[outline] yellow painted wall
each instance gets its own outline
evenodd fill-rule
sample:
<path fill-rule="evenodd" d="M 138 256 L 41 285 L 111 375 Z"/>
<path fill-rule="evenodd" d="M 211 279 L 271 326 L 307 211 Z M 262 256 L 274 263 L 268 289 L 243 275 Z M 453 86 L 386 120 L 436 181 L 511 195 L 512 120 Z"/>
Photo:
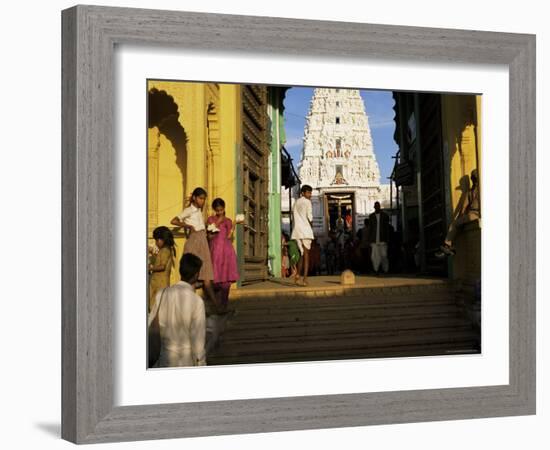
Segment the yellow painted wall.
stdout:
<path fill-rule="evenodd" d="M 237 211 L 237 184 L 243 182 L 237 179 L 237 165 L 239 161 L 238 154 L 241 150 L 242 134 L 242 113 L 241 90 L 240 85 L 236 85 L 220 84 L 220 121 L 223 125 L 220 129 L 220 152 L 214 154 L 214 176 L 216 183 L 213 189 L 213 196 L 223 198 L 226 204 L 226 215 L 233 219 L 235 215 L 243 211 Z"/>
<path fill-rule="evenodd" d="M 148 90 L 155 88 L 165 92 L 173 98 L 178 107 L 179 116 L 178 121 L 185 131 L 186 139 L 184 150 L 175 148 L 169 137 L 161 132 L 157 127 L 148 129 L 148 242 L 152 244 L 152 232 L 155 227 L 163 225 L 174 228 L 170 223 L 171 219 L 187 206 L 187 198 L 195 187 L 204 187 L 208 193 L 207 203 L 203 213 L 205 219 L 212 213 L 210 205 L 213 199 L 218 196 L 226 201 L 226 215 L 233 219 L 236 213 L 237 184 L 236 177 L 237 153 L 240 149 L 241 124 L 242 120 L 240 93 L 240 86 L 209 83 L 197 83 L 149 80 Z M 182 233 L 174 233 L 177 247 L 176 266 L 172 272 L 171 281 L 175 284 L 179 279 L 177 268 L 186 239 Z"/>
<path fill-rule="evenodd" d="M 471 171 L 477 168 L 480 187 L 480 197 L 482 192 L 481 149 L 481 97 L 469 95 L 442 95 L 442 116 L 446 163 L 449 167 L 447 172 L 449 176 L 447 186 L 453 213 L 457 208 L 461 209 L 460 202 L 463 191 L 459 188 L 464 181 L 468 181 L 471 187 L 470 177 Z M 481 221 L 476 221 L 465 226 L 458 234 L 454 244 L 457 249 L 457 255 L 453 258 L 452 269 L 452 277 L 456 279 L 476 280 L 481 278 Z M 468 198 L 463 198 L 464 202 Z"/>
<path fill-rule="evenodd" d="M 184 194 L 183 186 L 184 178 L 182 172 L 175 162 L 176 158 L 175 150 L 170 141 L 155 128 L 148 129 L 149 147 L 148 174 L 149 178 L 148 195 L 149 216 L 148 231 L 149 244 L 153 244 L 152 235 L 153 228 L 163 225 L 172 228 L 169 221 L 182 210 Z M 176 239 L 176 263 L 181 258 L 184 242 L 184 238 L 175 234 Z M 178 281 L 177 270 L 173 270 L 171 277 L 172 284 Z"/>

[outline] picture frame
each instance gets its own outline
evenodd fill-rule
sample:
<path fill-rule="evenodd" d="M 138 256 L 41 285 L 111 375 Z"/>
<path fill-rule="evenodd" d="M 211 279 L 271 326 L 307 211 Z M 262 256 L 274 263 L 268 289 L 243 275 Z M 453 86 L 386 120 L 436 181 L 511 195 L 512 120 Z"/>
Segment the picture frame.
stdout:
<path fill-rule="evenodd" d="M 90 6 L 75 6 L 62 12 L 62 430 L 62 438 L 78 444 L 358 426 L 395 423 L 536 414 L 535 312 L 536 214 L 535 203 L 535 39 L 534 35 L 321 21 Z M 509 384 L 503 385 L 419 390 L 129 406 L 114 406 L 113 379 L 114 290 L 113 219 L 115 175 L 113 166 L 114 140 L 114 77 L 113 52 L 117 44 L 169 46 L 204 51 L 213 50 L 273 53 L 292 56 L 309 55 L 329 57 L 402 59 L 435 62 L 508 65 L 509 71 L 510 175 Z"/>

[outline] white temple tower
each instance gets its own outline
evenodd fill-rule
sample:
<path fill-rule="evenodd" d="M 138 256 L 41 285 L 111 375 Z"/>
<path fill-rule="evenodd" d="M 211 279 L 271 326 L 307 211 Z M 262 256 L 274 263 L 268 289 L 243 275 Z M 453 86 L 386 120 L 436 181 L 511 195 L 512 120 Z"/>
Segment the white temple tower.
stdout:
<path fill-rule="evenodd" d="M 311 101 L 304 132 L 302 157 L 299 166 L 299 174 L 302 185 L 307 184 L 313 187 L 313 197 L 314 233 L 322 242 L 331 230 L 337 231 L 343 229 L 353 232 L 362 227 L 364 218 L 374 210 L 374 201 L 380 201 L 383 207 L 389 204 L 389 185 L 381 185 L 379 168 L 375 157 L 368 119 L 359 90 L 316 88 Z"/>

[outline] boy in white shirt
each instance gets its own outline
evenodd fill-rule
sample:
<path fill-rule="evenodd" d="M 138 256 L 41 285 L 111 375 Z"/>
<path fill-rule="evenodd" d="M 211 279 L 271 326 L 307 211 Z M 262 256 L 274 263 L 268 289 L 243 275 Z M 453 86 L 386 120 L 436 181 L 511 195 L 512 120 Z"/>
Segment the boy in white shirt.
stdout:
<path fill-rule="evenodd" d="M 205 344 L 206 324 L 205 309 L 203 299 L 195 293 L 194 285 L 198 281 L 198 277 L 202 264 L 200 258 L 193 254 L 187 253 L 182 256 L 179 269 L 181 281 L 157 292 L 155 305 L 148 318 L 149 328 L 158 313 L 159 326 L 161 342 L 160 355 L 154 367 L 166 367 L 199 366 L 206 365 Z"/>
<path fill-rule="evenodd" d="M 301 197 L 295 202 L 292 210 L 293 220 L 293 228 L 291 238 L 297 242 L 301 255 L 298 265 L 298 269 L 295 276 L 295 284 L 308 285 L 307 281 L 307 277 L 309 269 L 309 252 L 311 248 L 311 244 L 314 237 L 311 223 L 313 219 L 311 198 L 312 194 L 312 187 L 308 185 L 303 185 L 301 189 Z M 303 268 L 303 278 L 300 284 L 299 279 Z"/>

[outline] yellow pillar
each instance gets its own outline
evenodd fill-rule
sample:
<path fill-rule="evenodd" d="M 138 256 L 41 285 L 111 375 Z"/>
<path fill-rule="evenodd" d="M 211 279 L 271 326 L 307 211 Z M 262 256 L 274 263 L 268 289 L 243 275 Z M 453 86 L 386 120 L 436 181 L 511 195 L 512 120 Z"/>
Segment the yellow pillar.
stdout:
<path fill-rule="evenodd" d="M 221 84 L 220 89 L 220 154 L 215 157 L 214 164 L 214 177 L 216 181 L 217 195 L 224 199 L 226 206 L 226 215 L 233 220 L 237 212 L 237 187 L 240 182 L 237 178 L 237 166 L 238 162 L 237 153 L 240 149 L 240 140 L 242 135 L 241 126 L 242 118 L 241 114 L 240 85 Z"/>
<path fill-rule="evenodd" d="M 147 154 L 148 180 L 148 235 L 151 236 L 152 231 L 158 224 L 158 212 L 159 164 L 160 136 L 159 128 L 156 127 L 148 129 L 148 150 Z"/>
<path fill-rule="evenodd" d="M 476 168 L 478 172 L 478 180 L 481 180 L 481 100 L 480 96 L 447 94 L 442 97 L 443 135 L 444 140 L 448 147 L 449 160 L 448 165 L 445 169 L 448 174 L 451 204 L 451 211 L 455 212 L 460 203 L 462 197 L 462 210 L 466 205 L 468 201 L 467 191 L 460 190 L 461 180 L 467 188 L 471 187 L 471 173 Z M 480 222 L 464 226 L 457 236 L 455 243 L 456 247 L 462 249 L 452 260 L 452 277 L 456 279 L 464 279 L 475 280 L 480 278 L 481 264 Z"/>

